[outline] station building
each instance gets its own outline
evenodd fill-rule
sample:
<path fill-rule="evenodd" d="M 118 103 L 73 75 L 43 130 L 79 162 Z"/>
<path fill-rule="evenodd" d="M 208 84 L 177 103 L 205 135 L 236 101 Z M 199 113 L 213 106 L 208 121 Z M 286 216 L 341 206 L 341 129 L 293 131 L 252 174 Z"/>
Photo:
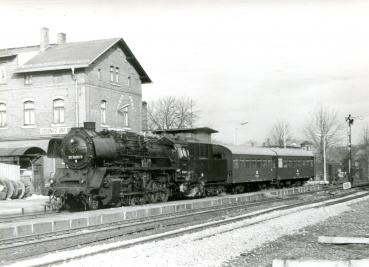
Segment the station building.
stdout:
<path fill-rule="evenodd" d="M 138 132 L 142 131 L 142 121 L 147 121 L 141 111 L 146 109 L 146 104 L 142 102 L 142 84 L 151 83 L 150 79 L 124 40 L 119 38 L 79 42 L 66 42 L 66 35 L 62 33 L 57 34 L 57 43 L 49 43 L 49 32 L 48 28 L 42 28 L 40 34 L 40 44 L 34 46 L 0 49 L 0 162 L 20 164 L 22 168 L 32 168 L 37 187 L 42 187 L 43 179 L 47 179 L 52 176 L 58 163 L 43 156 L 46 152 L 49 139 L 56 136 L 63 136 L 73 127 L 81 127 L 85 121 L 95 121 L 97 130 L 105 129 L 128 130 Z"/>

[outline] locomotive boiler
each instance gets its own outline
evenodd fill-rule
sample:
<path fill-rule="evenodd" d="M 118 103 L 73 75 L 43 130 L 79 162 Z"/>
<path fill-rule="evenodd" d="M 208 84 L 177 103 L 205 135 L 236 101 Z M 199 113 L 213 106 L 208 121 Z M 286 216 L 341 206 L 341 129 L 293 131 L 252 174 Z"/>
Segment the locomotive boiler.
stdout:
<path fill-rule="evenodd" d="M 53 209 L 58 210 L 63 208 L 68 209 L 79 207 L 83 209 L 96 209 L 103 206 L 115 206 L 141 204 L 167 201 L 169 197 L 176 194 L 193 195 L 193 188 L 197 188 L 201 181 L 201 177 L 195 177 L 189 162 L 189 151 L 186 143 L 166 137 L 145 136 L 131 132 L 121 132 L 104 130 L 96 133 L 94 123 L 85 123 L 84 128 L 74 128 L 62 139 L 50 139 L 48 149 L 48 156 L 54 158 L 61 158 L 65 164 L 65 168 L 58 168 L 53 178 L 50 182 L 49 194 Z"/>

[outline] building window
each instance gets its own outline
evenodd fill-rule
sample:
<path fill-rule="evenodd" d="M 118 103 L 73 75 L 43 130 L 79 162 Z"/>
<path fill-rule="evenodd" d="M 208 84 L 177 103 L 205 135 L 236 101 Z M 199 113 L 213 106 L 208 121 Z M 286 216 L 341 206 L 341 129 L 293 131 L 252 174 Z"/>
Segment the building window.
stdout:
<path fill-rule="evenodd" d="M 129 126 L 129 117 L 128 110 L 128 106 L 127 106 L 123 108 L 123 118 L 124 126 L 127 127 Z"/>
<path fill-rule="evenodd" d="M 53 101 L 53 114 L 54 120 L 53 120 L 55 124 L 65 123 L 64 116 L 64 100 L 62 99 L 56 99 L 54 100 Z"/>
<path fill-rule="evenodd" d="M 6 72 L 4 68 L 0 68 L 0 82 L 3 82 L 1 83 L 5 82 L 6 78 Z"/>
<path fill-rule="evenodd" d="M 97 77 L 98 81 L 101 81 L 101 69 L 98 69 L 97 72 Z"/>
<path fill-rule="evenodd" d="M 119 83 L 119 67 L 116 67 L 115 70 L 115 79 L 116 83 Z"/>
<path fill-rule="evenodd" d="M 4 103 L 0 103 L 0 127 L 5 127 L 6 125 L 6 104 Z"/>
<path fill-rule="evenodd" d="M 100 105 L 101 115 L 101 124 L 106 124 L 106 103 L 108 103 L 104 100 L 102 100 Z"/>
<path fill-rule="evenodd" d="M 25 77 L 24 84 L 27 85 L 31 85 L 32 83 L 32 75 L 25 75 Z"/>
<path fill-rule="evenodd" d="M 110 66 L 110 82 L 114 82 L 114 66 Z"/>
<path fill-rule="evenodd" d="M 132 83 L 131 78 L 131 76 L 128 76 L 127 81 L 128 88 L 129 87 L 131 87 L 131 81 Z"/>
<path fill-rule="evenodd" d="M 24 125 L 34 125 L 35 123 L 35 113 L 34 102 L 32 101 L 28 101 L 24 102 Z"/>

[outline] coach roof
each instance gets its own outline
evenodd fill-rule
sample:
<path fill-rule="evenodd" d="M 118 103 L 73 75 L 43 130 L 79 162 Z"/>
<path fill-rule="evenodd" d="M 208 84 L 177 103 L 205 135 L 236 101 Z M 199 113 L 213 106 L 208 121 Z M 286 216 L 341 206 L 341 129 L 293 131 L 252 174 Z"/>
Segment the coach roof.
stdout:
<path fill-rule="evenodd" d="M 226 147 L 231 150 L 232 154 L 241 155 L 245 155 L 266 156 L 298 156 L 313 157 L 313 153 L 310 151 L 308 151 L 300 149 L 287 149 L 279 148 L 257 147 L 237 146 L 233 146 L 227 145 Z"/>
<path fill-rule="evenodd" d="M 151 83 L 151 80 L 134 55 L 128 46 L 122 38 L 111 38 L 113 39 L 108 39 L 79 42 L 75 42 L 60 44 L 52 44 L 44 51 L 39 53 L 14 72 L 18 73 L 37 72 L 41 71 L 56 70 L 75 68 L 85 68 L 90 66 L 95 61 L 112 47 L 117 44 L 123 51 L 126 56 L 127 61 L 134 67 L 143 83 Z"/>

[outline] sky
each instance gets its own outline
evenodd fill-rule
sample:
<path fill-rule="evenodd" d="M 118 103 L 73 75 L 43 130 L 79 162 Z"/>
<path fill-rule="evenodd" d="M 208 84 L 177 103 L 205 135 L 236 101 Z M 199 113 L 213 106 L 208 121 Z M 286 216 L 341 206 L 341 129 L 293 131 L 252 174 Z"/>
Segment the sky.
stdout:
<path fill-rule="evenodd" d="M 236 130 L 238 144 L 248 140 L 264 141 L 274 123 L 279 120 L 289 121 L 294 137 L 304 140 L 302 131 L 310 115 L 321 105 L 335 109 L 343 123 L 346 115 L 360 116 L 352 127 L 354 143 L 359 141 L 362 129 L 369 124 L 369 18 L 369 1 L 267 0 L 231 1 L 168 1 L 143 0 L 139 1 L 104 1 L 96 0 L 64 1 L 0 0 L 0 48 L 34 45 L 39 43 L 39 32 L 41 27 L 49 27 L 50 41 L 55 42 L 57 32 L 66 32 L 68 42 L 120 37 L 124 39 L 152 80 L 153 84 L 143 85 L 143 100 L 150 102 L 165 96 L 189 97 L 194 100 L 201 115 L 196 126 L 207 126 L 220 131 L 213 138 L 226 142 L 233 142 Z M 244 126 L 239 124 L 248 121 Z"/>

